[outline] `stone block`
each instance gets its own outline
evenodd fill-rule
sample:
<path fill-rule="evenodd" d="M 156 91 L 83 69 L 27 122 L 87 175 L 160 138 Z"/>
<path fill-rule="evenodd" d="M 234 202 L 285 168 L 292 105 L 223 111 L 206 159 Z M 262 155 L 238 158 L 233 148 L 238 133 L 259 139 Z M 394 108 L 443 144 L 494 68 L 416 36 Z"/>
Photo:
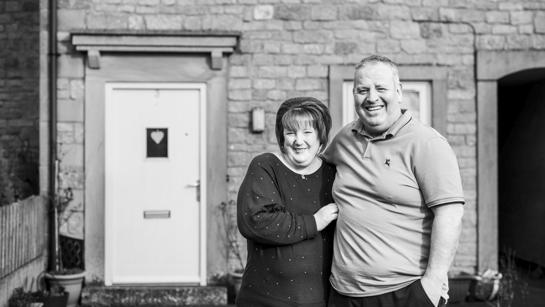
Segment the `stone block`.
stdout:
<path fill-rule="evenodd" d="M 401 49 L 405 52 L 409 54 L 414 54 L 423 52 L 427 50 L 427 46 L 425 41 L 423 40 L 409 40 L 407 41 L 401 41 Z"/>
<path fill-rule="evenodd" d="M 84 105 L 83 100 L 76 101 L 63 99 L 58 101 L 58 121 L 67 121 L 71 122 L 76 121 L 84 121 Z"/>
<path fill-rule="evenodd" d="M 251 80 L 249 79 L 237 79 L 233 78 L 229 80 L 228 84 L 228 88 L 231 89 L 247 89 L 251 87 Z"/>
<path fill-rule="evenodd" d="M 352 54 L 356 52 L 358 49 L 358 44 L 354 42 L 335 42 L 334 47 L 334 53 L 340 55 Z"/>
<path fill-rule="evenodd" d="M 516 25 L 524 24 L 528 24 L 532 23 L 534 16 L 534 12 L 528 11 L 515 11 L 510 13 L 511 15 L 511 24 Z"/>
<path fill-rule="evenodd" d="M 330 42 L 333 38 L 333 33 L 329 31 L 322 30 L 319 30 L 315 31 L 298 31 L 294 32 L 293 37 L 293 41 L 296 43 L 325 43 Z"/>
<path fill-rule="evenodd" d="M 407 39 L 420 38 L 420 28 L 419 24 L 413 22 L 397 21 L 391 21 L 390 34 L 392 38 L 401 39 Z"/>
<path fill-rule="evenodd" d="M 274 64 L 279 65 L 291 65 L 293 62 L 293 56 L 291 55 L 279 54 L 277 55 L 273 55 L 273 60 Z"/>
<path fill-rule="evenodd" d="M 287 95 L 285 91 L 279 90 L 271 90 L 267 92 L 266 98 L 271 100 L 280 101 L 287 99 Z"/>
<path fill-rule="evenodd" d="M 141 30 L 145 29 L 144 17 L 136 15 L 130 15 L 128 21 L 128 28 L 131 30 Z"/>
<path fill-rule="evenodd" d="M 258 89 L 271 89 L 275 87 L 276 85 L 276 81 L 273 79 L 253 79 L 253 88 Z"/>
<path fill-rule="evenodd" d="M 71 78 L 82 79 L 84 76 L 84 60 L 81 54 L 75 55 L 60 55 L 58 59 L 58 74 L 59 78 Z"/>
<path fill-rule="evenodd" d="M 86 14 L 85 10 L 67 10 L 63 9 L 58 11 L 58 29 L 62 31 L 64 30 L 81 29 L 86 29 L 85 18 Z"/>
<path fill-rule="evenodd" d="M 515 26 L 509 25 L 493 25 L 492 28 L 492 34 L 512 34 L 517 33 L 517 29 Z"/>
<path fill-rule="evenodd" d="M 545 12 L 537 12 L 534 19 L 534 25 L 536 33 L 545 34 Z"/>
<path fill-rule="evenodd" d="M 532 48 L 533 40 L 531 35 L 511 34 L 513 35 L 507 35 L 506 38 L 506 44 L 507 48 L 512 49 L 528 49 Z"/>
<path fill-rule="evenodd" d="M 376 47 L 378 52 L 381 53 L 396 53 L 400 51 L 401 51 L 401 47 L 400 42 L 399 40 L 379 40 Z"/>
<path fill-rule="evenodd" d="M 533 34 L 534 32 L 534 28 L 533 24 L 525 24 L 523 25 L 519 25 L 518 28 L 518 33 L 523 34 Z"/>
<path fill-rule="evenodd" d="M 312 20 L 335 20 L 337 17 L 337 7 L 332 5 L 313 5 L 311 8 L 311 16 Z"/>
<path fill-rule="evenodd" d="M 230 127 L 228 130 L 228 140 L 229 144 L 246 144 L 247 136 L 249 132 L 248 128 L 249 120 L 249 113 L 229 113 L 229 119 L 235 119 L 237 120 L 243 117 L 247 118 L 246 122 L 246 126 L 242 127 L 239 121 L 234 122 L 229 120 L 230 125 L 234 124 L 238 127 Z"/>
<path fill-rule="evenodd" d="M 248 112 L 244 112 L 240 113 L 228 113 L 228 121 L 230 128 L 244 128 L 245 132 L 247 133 L 250 121 L 250 113 Z M 228 139 L 231 140 L 231 138 Z"/>
<path fill-rule="evenodd" d="M 146 26 L 148 30 L 176 30 L 182 28 L 183 21 L 181 16 L 175 15 L 152 15 L 144 17 Z"/>
<path fill-rule="evenodd" d="M 251 90 L 230 90 L 228 94 L 228 98 L 232 100 L 251 100 L 252 96 L 252 94 Z"/>
<path fill-rule="evenodd" d="M 263 42 L 261 41 L 243 39 L 245 40 L 241 40 L 239 45 L 240 47 L 240 51 L 246 53 L 258 53 L 263 52 Z"/>
<path fill-rule="evenodd" d="M 281 49 L 281 45 L 280 42 L 270 41 L 272 42 L 264 42 L 263 45 L 263 51 L 267 53 L 280 53 Z"/>
<path fill-rule="evenodd" d="M 375 6 L 364 4 L 366 5 L 344 5 L 339 8 L 339 20 L 374 20 L 377 16 L 377 9 Z"/>
<path fill-rule="evenodd" d="M 311 65 L 307 67 L 307 76 L 312 77 L 327 77 L 328 75 L 328 67 L 324 65 Z"/>
<path fill-rule="evenodd" d="M 282 53 L 295 54 L 299 54 L 303 52 L 303 48 L 302 45 L 298 44 L 287 43 L 283 43 L 281 46 L 281 49 Z"/>
<path fill-rule="evenodd" d="M 506 40 L 504 36 L 498 35 L 483 35 L 478 37 L 477 41 L 477 45 L 479 49 L 488 50 L 492 50 L 503 49 L 506 43 Z"/>
<path fill-rule="evenodd" d="M 292 4 L 280 4 L 275 7 L 275 11 L 274 18 L 282 20 L 307 20 L 311 19 L 311 11 L 308 6 L 304 5 Z"/>
<path fill-rule="evenodd" d="M 500 2 L 499 4 L 499 8 L 500 10 L 511 11 L 519 11 L 523 10 L 523 6 L 521 2 Z"/>
<path fill-rule="evenodd" d="M 288 70 L 286 67 L 268 66 L 262 66 L 257 68 L 257 77 L 266 78 L 278 78 L 285 77 L 289 74 L 287 74 Z"/>
<path fill-rule="evenodd" d="M 539 49 L 545 49 L 545 35 L 535 35 L 533 36 L 532 37 L 532 44 L 534 48 Z"/>
<path fill-rule="evenodd" d="M 255 20 L 269 20 L 273 18 L 274 12 L 274 7 L 271 5 L 258 5 L 254 7 L 253 15 Z"/>
<path fill-rule="evenodd" d="M 377 18 L 381 20 L 411 20 L 411 10 L 409 7 L 402 5 L 391 5 L 379 4 L 377 10 Z"/>
<path fill-rule="evenodd" d="M 491 11 L 485 13 L 485 18 L 486 22 L 491 23 L 502 23 L 504 24 L 509 23 L 509 12 L 497 11 Z"/>
<path fill-rule="evenodd" d="M 304 53 L 309 54 L 317 54 L 319 55 L 323 53 L 327 53 L 326 46 L 319 44 L 305 44 L 304 46 L 303 44 L 303 49 Z M 329 51 L 330 53 L 332 52 L 330 51 Z"/>
<path fill-rule="evenodd" d="M 249 163 L 251 158 L 250 157 L 251 155 L 246 152 L 229 152 L 228 155 L 228 165 L 232 167 L 233 166 L 239 166 L 246 167 Z"/>
<path fill-rule="evenodd" d="M 248 72 L 248 68 L 245 66 L 231 66 L 229 71 L 229 75 L 232 77 L 247 77 L 249 76 Z"/>
<path fill-rule="evenodd" d="M 298 90 L 314 90 L 318 89 L 325 88 L 326 85 L 324 83 L 321 79 L 315 79 L 306 78 L 302 79 L 298 79 L 296 80 L 295 89 Z"/>
<path fill-rule="evenodd" d="M 129 15 L 123 14 L 117 14 L 95 13 L 88 13 L 86 16 L 86 23 L 88 29 L 98 29 L 102 30 L 107 29 L 117 29 L 115 30 L 124 29 L 128 29 L 128 23 Z"/>
<path fill-rule="evenodd" d="M 204 306 L 209 305 L 214 306 L 227 305 L 227 290 L 225 287 L 211 286 L 180 286 L 158 287 L 114 287 L 94 286 L 88 285 L 82 290 L 81 303 L 81 307 L 95 307 L 116 306 L 121 307 L 158 305 L 167 307 L 174 306 L 186 306 L 195 305 Z"/>
<path fill-rule="evenodd" d="M 418 21 L 424 21 L 437 20 L 439 15 L 438 9 L 434 7 L 415 7 L 411 8 L 411 15 L 413 20 Z"/>
<path fill-rule="evenodd" d="M 284 21 L 284 29 L 287 30 L 299 30 L 303 28 L 302 23 L 301 21 L 294 21 L 288 20 L 290 21 Z"/>
<path fill-rule="evenodd" d="M 250 106 L 248 102 L 246 101 L 238 101 L 234 100 L 236 101 L 229 101 L 228 106 L 227 104 L 228 109 L 228 113 L 229 112 L 233 113 L 246 112 L 250 110 Z"/>

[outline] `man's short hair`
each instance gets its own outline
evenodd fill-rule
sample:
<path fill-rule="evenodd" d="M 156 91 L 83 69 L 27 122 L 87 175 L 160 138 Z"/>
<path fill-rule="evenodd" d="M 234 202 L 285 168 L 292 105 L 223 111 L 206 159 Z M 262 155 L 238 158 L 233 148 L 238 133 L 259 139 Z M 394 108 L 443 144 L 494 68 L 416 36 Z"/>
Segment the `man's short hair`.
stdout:
<path fill-rule="evenodd" d="M 387 57 L 386 56 L 376 55 L 373 55 L 366 57 L 359 62 L 355 67 L 355 71 L 356 71 L 368 64 L 382 63 L 390 66 L 393 72 L 395 78 L 398 83 L 399 81 L 399 74 L 398 67 L 397 63 L 396 63 Z"/>
<path fill-rule="evenodd" d="M 284 129 L 296 129 L 300 127 L 300 125 L 311 125 L 316 131 L 323 151 L 328 142 L 328 138 L 332 123 L 328 108 L 318 99 L 311 97 L 295 97 L 286 100 L 282 103 L 277 112 L 275 129 L 277 141 L 281 151 L 284 153 Z"/>

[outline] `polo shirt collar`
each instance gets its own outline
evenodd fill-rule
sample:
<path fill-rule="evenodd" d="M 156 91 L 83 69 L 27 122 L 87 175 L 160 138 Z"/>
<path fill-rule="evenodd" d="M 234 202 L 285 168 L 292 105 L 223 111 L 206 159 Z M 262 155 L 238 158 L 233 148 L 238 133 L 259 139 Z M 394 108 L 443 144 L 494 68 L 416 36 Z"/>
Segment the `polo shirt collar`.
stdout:
<path fill-rule="evenodd" d="M 353 125 L 351 130 L 356 133 L 358 133 L 371 140 L 375 140 L 384 139 L 390 138 L 396 136 L 399 131 L 412 119 L 412 114 L 406 109 L 402 109 L 401 112 L 402 112 L 401 116 L 397 119 L 389 129 L 382 134 L 378 136 L 374 137 L 366 132 L 362 122 L 358 119 L 354 121 Z"/>

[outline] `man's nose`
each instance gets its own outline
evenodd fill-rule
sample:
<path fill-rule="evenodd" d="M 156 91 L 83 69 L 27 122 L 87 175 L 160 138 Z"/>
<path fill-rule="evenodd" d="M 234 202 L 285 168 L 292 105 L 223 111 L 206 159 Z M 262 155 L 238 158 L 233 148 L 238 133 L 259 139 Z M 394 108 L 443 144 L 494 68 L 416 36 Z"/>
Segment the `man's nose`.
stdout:
<path fill-rule="evenodd" d="M 369 102 L 374 102 L 378 101 L 378 93 L 375 88 L 371 88 L 370 90 L 369 88 L 369 92 L 367 100 L 371 101 Z"/>

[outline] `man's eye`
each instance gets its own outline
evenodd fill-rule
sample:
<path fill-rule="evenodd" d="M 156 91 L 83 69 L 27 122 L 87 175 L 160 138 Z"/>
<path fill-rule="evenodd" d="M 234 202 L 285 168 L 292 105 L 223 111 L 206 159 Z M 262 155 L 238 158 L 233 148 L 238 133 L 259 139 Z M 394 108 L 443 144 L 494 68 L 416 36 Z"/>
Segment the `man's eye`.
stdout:
<path fill-rule="evenodd" d="M 360 89 L 356 91 L 358 92 L 356 93 L 361 94 L 366 94 L 368 91 L 368 89 Z"/>

